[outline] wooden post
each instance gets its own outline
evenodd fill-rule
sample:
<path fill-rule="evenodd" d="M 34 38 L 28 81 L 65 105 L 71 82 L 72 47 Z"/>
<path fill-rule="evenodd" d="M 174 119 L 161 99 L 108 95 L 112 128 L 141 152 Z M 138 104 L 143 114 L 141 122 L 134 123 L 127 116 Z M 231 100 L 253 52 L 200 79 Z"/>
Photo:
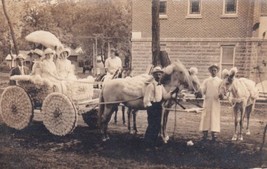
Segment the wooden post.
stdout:
<path fill-rule="evenodd" d="M 98 53 L 98 37 L 96 34 L 95 41 L 95 52 L 93 56 L 93 70 L 95 76 L 96 74 L 96 60 Z"/>
<path fill-rule="evenodd" d="M 160 51 L 160 29 L 159 16 L 159 12 L 160 0 L 152 0 L 152 63 L 154 66 L 159 65 L 161 65 L 159 57 Z"/>

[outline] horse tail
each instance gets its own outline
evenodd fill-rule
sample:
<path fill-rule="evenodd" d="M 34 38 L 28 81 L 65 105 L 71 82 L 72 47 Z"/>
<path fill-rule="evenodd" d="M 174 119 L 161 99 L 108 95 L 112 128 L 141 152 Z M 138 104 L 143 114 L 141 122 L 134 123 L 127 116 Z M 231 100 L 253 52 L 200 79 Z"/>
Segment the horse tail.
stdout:
<path fill-rule="evenodd" d="M 98 126 L 100 127 L 102 119 L 102 116 L 104 112 L 104 106 L 106 106 L 102 103 L 104 103 L 103 90 L 103 88 L 100 93 L 99 100 L 99 104 L 98 119 Z"/>

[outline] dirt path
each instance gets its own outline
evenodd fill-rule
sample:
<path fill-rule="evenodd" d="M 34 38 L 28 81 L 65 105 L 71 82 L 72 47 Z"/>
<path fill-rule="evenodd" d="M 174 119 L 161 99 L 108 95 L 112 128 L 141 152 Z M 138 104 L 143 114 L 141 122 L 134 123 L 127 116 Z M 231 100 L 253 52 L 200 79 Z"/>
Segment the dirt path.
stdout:
<path fill-rule="evenodd" d="M 261 166 L 261 157 L 259 151 L 259 147 L 262 139 L 263 121 L 267 117 L 261 109 L 255 112 L 251 120 L 251 135 L 245 137 L 243 142 L 234 142 L 230 141 L 233 131 L 233 122 L 230 111 L 224 111 L 222 118 L 222 131 L 219 136 L 217 143 L 202 143 L 200 140 L 201 135 L 198 131 L 199 118 L 199 114 L 180 112 L 177 115 L 177 120 L 178 126 L 169 143 L 162 146 L 158 151 L 145 151 L 142 139 L 146 126 L 146 113 L 141 111 L 138 115 L 138 124 L 139 134 L 134 136 L 127 133 L 126 127 L 119 121 L 117 126 L 111 122 L 109 130 L 111 139 L 108 143 L 99 142 L 101 137 L 97 130 L 91 130 L 80 121 L 78 126 L 71 135 L 63 137 L 59 137 L 51 135 L 40 122 L 36 122 L 23 131 L 16 131 L 7 127 L 3 123 L 0 127 L 0 164 L 1 168 L 154 168 L 152 167 L 161 168 L 249 168 Z M 168 131 L 172 135 L 174 123 L 174 116 L 172 112 L 169 119 L 169 124 Z M 187 147 L 186 142 L 192 140 L 195 144 L 191 147 Z M 223 110 L 228 110 L 226 106 Z"/>

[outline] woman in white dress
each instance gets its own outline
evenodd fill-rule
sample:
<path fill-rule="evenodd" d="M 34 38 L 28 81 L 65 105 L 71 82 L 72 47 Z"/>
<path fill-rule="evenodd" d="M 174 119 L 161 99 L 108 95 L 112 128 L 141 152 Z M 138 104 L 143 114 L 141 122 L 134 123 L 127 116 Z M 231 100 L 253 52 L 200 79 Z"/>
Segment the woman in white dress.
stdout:
<path fill-rule="evenodd" d="M 33 60 L 33 64 L 31 74 L 30 73 L 31 77 L 31 78 L 35 85 L 36 84 L 42 84 L 43 82 L 41 76 L 42 72 L 41 65 L 42 67 L 42 62 L 41 58 L 42 58 L 44 54 L 42 50 L 38 49 L 36 49 L 32 51 L 32 56 L 31 56 Z"/>
<path fill-rule="evenodd" d="M 48 84 L 51 87 L 55 86 L 56 88 L 55 90 L 59 92 L 63 92 L 64 93 L 66 89 L 65 85 L 62 82 L 62 78 L 59 77 L 58 74 L 56 66 L 53 60 L 54 59 L 55 51 L 49 48 L 47 48 L 44 52 L 44 56 L 40 59 L 44 60 L 41 63 L 41 76 Z"/>
<path fill-rule="evenodd" d="M 41 73 L 41 58 L 42 58 L 44 53 L 43 52 L 43 51 L 39 49 L 36 49 L 32 51 L 32 55 L 33 63 L 34 63 L 32 67 L 32 70 L 31 75 L 37 75 L 35 76 L 39 75 L 40 77 Z"/>
<path fill-rule="evenodd" d="M 55 63 L 56 65 L 57 71 L 60 78 L 64 79 L 68 79 L 77 80 L 77 77 L 75 76 L 74 69 L 74 65 L 72 65 L 70 60 L 68 60 L 68 58 L 70 55 L 70 49 L 68 48 L 64 48 L 59 54 L 58 58 L 57 58 Z"/>

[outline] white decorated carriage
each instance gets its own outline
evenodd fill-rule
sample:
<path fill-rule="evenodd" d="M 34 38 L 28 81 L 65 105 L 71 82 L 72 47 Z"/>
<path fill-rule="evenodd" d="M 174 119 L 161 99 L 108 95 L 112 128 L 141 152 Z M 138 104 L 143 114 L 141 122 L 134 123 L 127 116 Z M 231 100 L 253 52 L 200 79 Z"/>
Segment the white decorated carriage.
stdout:
<path fill-rule="evenodd" d="M 21 130 L 27 127 L 32 121 L 36 110 L 40 110 L 43 123 L 48 130 L 54 135 L 63 136 L 73 131 L 77 125 L 78 115 L 82 115 L 85 122 L 92 127 L 96 127 L 97 115 L 97 109 L 99 101 L 98 96 L 98 91 L 93 88 L 93 79 L 74 79 L 72 80 L 62 79 L 55 82 L 40 76 L 28 75 L 15 75 L 9 79 L 17 81 L 17 85 L 7 87 L 3 92 L 0 99 L 0 112 L 3 120 L 6 125 L 17 130 Z M 41 44 L 46 47 L 57 46 L 57 47 L 61 45 L 60 41 L 51 33 L 44 31 L 37 31 L 26 36 L 26 40 L 35 43 Z"/>
<path fill-rule="evenodd" d="M 97 109 L 99 100 L 97 96 L 98 95 L 98 91 L 92 87 L 92 82 L 85 79 L 76 80 L 71 82 L 75 89 L 63 91 L 60 87 L 46 83 L 45 80 L 40 84 L 40 80 L 37 84 L 30 76 L 24 75 L 17 75 L 10 78 L 17 81 L 18 85 L 6 87 L 2 94 L 0 101 L 0 111 L 3 120 L 7 126 L 20 130 L 26 128 L 32 122 L 35 110 L 40 110 L 44 125 L 52 134 L 62 136 L 72 132 L 77 125 L 78 115 L 82 115 L 85 122 L 92 127 L 96 127 L 97 115 Z"/>

